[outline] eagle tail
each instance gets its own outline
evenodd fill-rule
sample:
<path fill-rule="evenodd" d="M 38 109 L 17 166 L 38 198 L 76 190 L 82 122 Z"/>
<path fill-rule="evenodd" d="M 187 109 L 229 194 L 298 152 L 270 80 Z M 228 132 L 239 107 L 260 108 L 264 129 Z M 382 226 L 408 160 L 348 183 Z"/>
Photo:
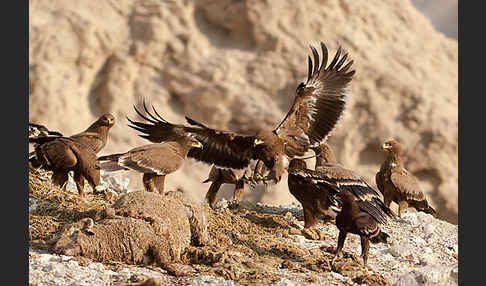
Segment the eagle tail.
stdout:
<path fill-rule="evenodd" d="M 431 206 L 427 206 L 427 208 L 426 208 L 422 211 L 428 214 L 432 214 L 430 215 L 436 216 L 436 213 L 435 208 L 434 210 Z"/>
<path fill-rule="evenodd" d="M 97 158 L 98 161 L 118 161 L 119 157 L 123 155 L 125 153 L 117 153 L 119 154 L 114 154 L 103 156 Z"/>
<path fill-rule="evenodd" d="M 381 230 L 379 234 L 375 236 L 370 238 L 371 243 L 375 244 L 380 242 L 387 243 L 387 240 L 389 236 L 388 234 L 382 231 Z"/>

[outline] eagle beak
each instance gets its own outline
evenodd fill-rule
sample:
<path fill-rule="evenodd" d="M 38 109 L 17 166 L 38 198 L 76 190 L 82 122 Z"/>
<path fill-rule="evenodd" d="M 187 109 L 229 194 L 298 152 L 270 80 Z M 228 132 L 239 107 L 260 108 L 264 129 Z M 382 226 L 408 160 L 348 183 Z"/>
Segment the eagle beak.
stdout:
<path fill-rule="evenodd" d="M 256 145 L 254 146 L 259 145 L 264 143 L 264 141 L 257 138 L 257 139 L 254 140 L 254 145 Z"/>
<path fill-rule="evenodd" d="M 391 144 L 385 143 L 381 146 L 383 150 L 386 150 L 390 148 L 392 146 L 390 145 Z"/>
<path fill-rule="evenodd" d="M 197 143 L 192 143 L 191 146 L 197 148 L 201 148 L 202 150 L 203 146 L 200 142 L 195 142 Z"/>

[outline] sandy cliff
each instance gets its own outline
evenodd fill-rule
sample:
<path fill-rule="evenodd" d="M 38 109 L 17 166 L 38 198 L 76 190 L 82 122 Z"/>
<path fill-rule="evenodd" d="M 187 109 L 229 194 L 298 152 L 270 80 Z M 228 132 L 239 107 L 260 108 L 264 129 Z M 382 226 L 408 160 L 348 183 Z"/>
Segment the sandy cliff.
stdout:
<path fill-rule="evenodd" d="M 384 156 L 379 149 L 380 142 L 391 136 L 403 141 L 407 149 L 406 166 L 422 180 L 423 187 L 440 216 L 457 224 L 458 164 L 458 42 L 436 31 L 429 21 L 408 1 L 310 1 L 272 0 L 224 1 L 218 0 L 178 1 L 144 1 L 128 0 L 106 1 L 29 1 L 29 72 L 31 87 L 29 98 L 30 120 L 67 134 L 73 134 L 84 129 L 102 113 L 111 112 L 117 119 L 106 147 L 100 154 L 124 151 L 147 142 L 138 137 L 135 131 L 127 127 L 126 115 L 136 119 L 132 105 L 141 103 L 143 98 L 154 105 L 169 121 L 182 123 L 186 114 L 211 126 L 250 133 L 260 128 L 272 128 L 278 124 L 290 106 L 298 83 L 306 78 L 308 46 L 324 40 L 333 54 L 339 44 L 348 51 L 355 62 L 356 73 L 348 106 L 343 119 L 330 140 L 342 164 L 362 174 L 374 185 L 374 177 Z M 195 198 L 202 199 L 209 185 L 201 185 L 211 167 L 189 159 L 179 171 L 167 177 L 167 188 L 181 187 Z M 244 198 L 269 203 L 287 203 L 293 200 L 285 180 L 268 192 L 246 192 Z M 141 188 L 141 175 L 127 172 L 133 188 Z M 225 193 L 233 188 L 226 186 Z"/>

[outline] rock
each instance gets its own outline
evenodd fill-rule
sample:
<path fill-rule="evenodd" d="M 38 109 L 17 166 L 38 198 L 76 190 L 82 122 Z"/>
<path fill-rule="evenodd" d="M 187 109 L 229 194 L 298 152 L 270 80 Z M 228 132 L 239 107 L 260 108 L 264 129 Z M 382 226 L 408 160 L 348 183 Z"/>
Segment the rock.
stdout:
<path fill-rule="evenodd" d="M 421 286 L 417 280 L 415 275 L 410 273 L 408 273 L 399 277 L 397 281 L 394 284 L 393 282 L 393 286 Z"/>
<path fill-rule="evenodd" d="M 118 121 L 110 132 L 110 137 L 102 155 L 121 152 L 148 143 L 126 126 L 125 116 L 136 118 L 132 105 L 141 103 L 142 98 L 154 105 L 167 120 L 176 123 L 184 123 L 184 114 L 213 127 L 251 133 L 261 128 L 274 128 L 282 119 L 292 103 L 297 85 L 306 78 L 309 45 L 324 41 L 333 54 L 339 44 L 348 51 L 355 62 L 356 73 L 348 106 L 342 120 L 329 140 L 336 148 L 337 159 L 345 166 L 362 174 L 371 184 L 383 158 L 378 146 L 384 139 L 393 136 L 402 141 L 406 149 L 406 167 L 419 178 L 426 194 L 442 219 L 457 223 L 458 165 L 458 42 L 443 35 L 408 1 L 401 0 L 368 2 L 344 1 L 304 1 L 297 3 L 292 0 L 261 1 L 257 0 L 241 1 L 206 0 L 190 1 L 145 1 L 123 0 L 112 2 L 90 0 L 77 2 L 39 0 L 29 2 L 29 120 L 43 124 L 66 135 L 77 133 L 104 112 L 112 112 Z M 166 189 L 186 189 L 194 199 L 203 200 L 206 188 L 200 182 L 209 172 L 210 166 L 189 159 L 180 170 L 166 181 Z M 280 184 L 245 193 L 243 199 L 278 205 L 295 201 L 288 191 L 284 177 Z M 122 171 L 123 176 L 130 178 L 130 190 L 143 189 L 139 173 Z"/>

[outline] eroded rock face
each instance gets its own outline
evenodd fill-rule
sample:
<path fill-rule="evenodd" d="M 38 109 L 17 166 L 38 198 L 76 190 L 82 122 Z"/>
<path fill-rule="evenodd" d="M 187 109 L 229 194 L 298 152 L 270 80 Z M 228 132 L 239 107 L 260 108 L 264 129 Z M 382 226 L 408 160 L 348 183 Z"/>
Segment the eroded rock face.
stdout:
<path fill-rule="evenodd" d="M 343 118 L 330 141 L 336 151 L 337 159 L 345 166 L 363 175 L 373 186 L 375 175 L 384 156 L 378 147 L 387 137 L 395 137 L 406 146 L 406 167 L 421 179 L 424 190 L 440 217 L 457 224 L 458 104 L 458 49 L 457 40 L 450 39 L 436 31 L 428 20 L 416 10 L 409 1 L 327 1 L 259 0 L 237 1 L 208 0 L 186 1 L 147 1 L 125 0 L 107 2 L 90 0 L 73 3 L 64 1 L 29 0 L 29 74 L 31 87 L 29 99 L 29 119 L 69 135 L 80 131 L 102 113 L 112 112 L 120 123 L 114 126 L 102 155 L 126 150 L 147 143 L 123 123 L 125 116 L 136 117 L 131 105 L 141 103 L 142 98 L 153 104 L 168 121 L 183 123 L 186 114 L 213 127 L 251 133 L 261 128 L 274 128 L 282 119 L 292 103 L 297 85 L 306 78 L 308 45 L 324 41 L 333 54 L 340 43 L 355 61 L 356 75 L 352 83 L 352 92 Z M 189 190 L 194 199 L 203 200 L 207 187 L 200 182 L 208 176 L 210 166 L 189 159 L 181 169 L 166 181 L 167 188 Z M 293 200 L 283 179 L 279 185 L 270 187 L 274 192 L 246 192 L 244 198 L 279 205 Z M 131 188 L 142 189 L 140 174 L 125 172 L 131 179 Z M 228 198 L 232 195 L 233 186 L 222 186 L 229 189 Z"/>
<path fill-rule="evenodd" d="M 163 265 L 174 262 L 179 262 L 183 251 L 190 245 L 204 245 L 208 243 L 207 221 L 204 211 L 200 206 L 189 201 L 179 192 L 169 192 L 163 195 L 141 191 L 137 191 L 123 196 L 109 208 L 98 213 L 96 219 L 86 218 L 64 227 L 52 249 L 54 253 L 73 256 L 80 255 L 100 262 L 117 261 L 134 264 L 140 264 L 155 263 Z"/>

